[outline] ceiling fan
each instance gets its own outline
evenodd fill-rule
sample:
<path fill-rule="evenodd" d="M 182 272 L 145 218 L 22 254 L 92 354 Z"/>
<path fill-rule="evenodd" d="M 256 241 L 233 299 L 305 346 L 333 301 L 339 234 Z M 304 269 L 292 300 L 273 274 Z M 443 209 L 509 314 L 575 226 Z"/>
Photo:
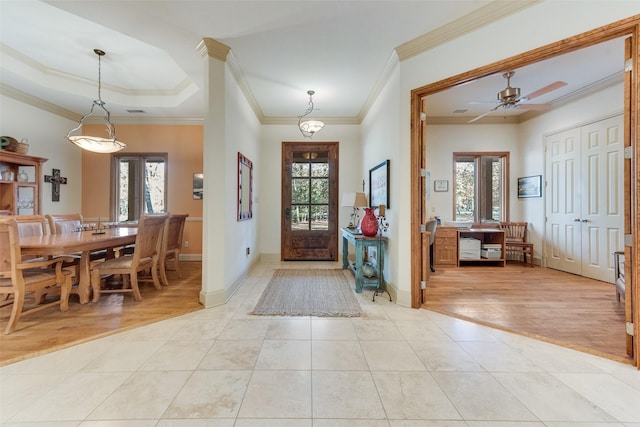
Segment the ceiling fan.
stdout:
<path fill-rule="evenodd" d="M 468 123 L 474 122 L 501 108 L 506 109 L 516 108 L 530 110 L 544 110 L 549 108 L 550 104 L 531 104 L 527 102 L 532 99 L 567 85 L 565 81 L 557 81 L 535 91 L 523 97 L 520 97 L 520 88 L 510 86 L 510 80 L 514 75 L 516 71 L 509 71 L 503 74 L 503 77 L 507 79 L 507 87 L 497 93 L 498 105 L 486 112 L 470 120 Z"/>

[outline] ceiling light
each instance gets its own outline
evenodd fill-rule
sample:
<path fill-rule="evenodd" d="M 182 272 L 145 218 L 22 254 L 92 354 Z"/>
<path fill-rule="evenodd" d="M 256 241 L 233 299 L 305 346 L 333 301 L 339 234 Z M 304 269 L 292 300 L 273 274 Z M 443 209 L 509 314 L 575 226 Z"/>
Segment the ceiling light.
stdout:
<path fill-rule="evenodd" d="M 94 53 L 98 56 L 98 99 L 94 100 L 89 113 L 82 117 L 78 126 L 69 131 L 67 138 L 73 143 L 83 149 L 98 153 L 111 153 L 119 151 L 126 148 L 126 144 L 121 142 L 116 139 L 115 127 L 110 121 L 110 112 L 106 109 L 105 104 L 101 98 L 101 57 L 105 55 L 104 51 L 98 49 L 94 49 Z M 108 134 L 106 138 L 105 137 L 81 135 L 70 135 L 74 132 L 79 130 L 83 125 L 84 120 L 92 115 L 96 106 L 104 111 L 105 114 L 103 118 L 106 128 Z"/>
<path fill-rule="evenodd" d="M 314 120 L 307 120 L 303 121 L 303 118 L 309 115 L 313 111 L 314 107 L 312 97 L 315 93 L 312 89 L 306 92 L 309 96 L 309 107 L 305 111 L 299 118 L 298 126 L 303 136 L 307 138 L 311 138 L 315 133 L 319 131 L 324 127 L 324 123 L 320 121 Z"/>

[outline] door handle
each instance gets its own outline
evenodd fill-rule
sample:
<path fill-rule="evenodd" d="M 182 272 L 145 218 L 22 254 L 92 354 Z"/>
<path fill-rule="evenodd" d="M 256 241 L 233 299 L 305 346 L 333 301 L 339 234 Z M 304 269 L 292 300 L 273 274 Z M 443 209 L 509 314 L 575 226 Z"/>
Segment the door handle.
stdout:
<path fill-rule="evenodd" d="M 589 219 L 585 219 L 587 218 L 583 219 L 582 218 L 581 222 L 586 223 L 590 222 Z"/>
<path fill-rule="evenodd" d="M 290 218 L 290 208 L 286 208 L 285 211 L 285 217 L 288 221 Z"/>
<path fill-rule="evenodd" d="M 576 218 L 575 217 L 574 222 L 579 222 L 582 220 L 580 218 Z"/>

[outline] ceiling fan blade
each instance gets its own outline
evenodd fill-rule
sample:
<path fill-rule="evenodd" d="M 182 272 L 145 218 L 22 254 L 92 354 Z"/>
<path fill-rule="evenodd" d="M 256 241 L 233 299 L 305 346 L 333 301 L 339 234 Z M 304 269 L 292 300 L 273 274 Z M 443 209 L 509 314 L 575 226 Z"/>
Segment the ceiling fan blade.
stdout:
<path fill-rule="evenodd" d="M 476 117 L 468 121 L 468 123 L 472 123 L 486 116 L 499 108 L 505 104 L 502 103 L 497 106 L 479 116 Z"/>
<path fill-rule="evenodd" d="M 567 83 L 563 81 L 556 81 L 525 96 L 522 99 L 530 100 L 567 85 Z"/>

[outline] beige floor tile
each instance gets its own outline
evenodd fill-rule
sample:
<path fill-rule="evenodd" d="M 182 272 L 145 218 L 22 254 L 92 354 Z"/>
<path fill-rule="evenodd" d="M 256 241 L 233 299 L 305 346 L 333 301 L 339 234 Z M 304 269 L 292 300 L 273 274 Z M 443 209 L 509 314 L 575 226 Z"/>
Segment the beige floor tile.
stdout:
<path fill-rule="evenodd" d="M 368 370 L 369 368 L 360 343 L 356 341 L 334 341 L 325 340 L 321 341 L 312 341 L 312 366 L 313 370 L 345 370 L 349 371 Z"/>
<path fill-rule="evenodd" d="M 408 343 L 404 342 L 390 341 L 361 341 L 361 346 L 368 364 L 371 371 L 426 371 L 425 367 Z"/>
<path fill-rule="evenodd" d="M 373 378 L 381 398 L 388 418 L 393 419 L 444 419 L 451 420 L 462 419 L 461 415 L 455 408 L 433 378 L 428 372 L 373 372 Z"/>
<path fill-rule="evenodd" d="M 313 371 L 313 418 L 385 419 L 385 414 L 379 396 L 369 372 L 351 371 Z"/>
<path fill-rule="evenodd" d="M 356 340 L 358 339 L 354 328 L 352 319 L 348 318 L 312 318 L 312 340 Z"/>
<path fill-rule="evenodd" d="M 251 371 L 195 371 L 166 411 L 163 418 L 233 418 L 237 415 L 251 375 Z"/>
<path fill-rule="evenodd" d="M 265 340 L 259 353 L 255 368 L 257 370 L 311 370 L 311 341 L 304 341 L 300 340 L 290 341 L 279 340 L 275 341 L 271 341 Z"/>
<path fill-rule="evenodd" d="M 410 341 L 409 344 L 428 371 L 485 371 L 477 362 L 455 342 L 447 341 Z"/>
<path fill-rule="evenodd" d="M 157 419 L 161 417 L 192 373 L 188 371 L 142 371 L 135 373 L 130 377 L 90 414 L 88 419 L 97 420 L 142 419 Z"/>
<path fill-rule="evenodd" d="M 237 341 L 221 340 L 217 340 L 211 347 L 198 366 L 197 370 L 253 370 L 262 345 L 262 341 L 250 340 Z"/>
<path fill-rule="evenodd" d="M 311 319 L 307 317 L 303 318 L 280 318 L 272 319 L 269 323 L 265 339 L 270 340 L 311 340 Z"/>
<path fill-rule="evenodd" d="M 194 370 L 201 361 L 211 346 L 213 342 L 205 341 L 169 341 L 165 343 L 141 365 L 140 370 Z"/>
<path fill-rule="evenodd" d="M 311 371 L 254 371 L 241 407 L 238 418 L 311 418 Z"/>
<path fill-rule="evenodd" d="M 473 420 L 485 420 L 538 421 L 534 414 L 529 411 L 526 407 L 488 373 L 470 372 L 431 372 L 434 378 L 464 419 Z"/>

